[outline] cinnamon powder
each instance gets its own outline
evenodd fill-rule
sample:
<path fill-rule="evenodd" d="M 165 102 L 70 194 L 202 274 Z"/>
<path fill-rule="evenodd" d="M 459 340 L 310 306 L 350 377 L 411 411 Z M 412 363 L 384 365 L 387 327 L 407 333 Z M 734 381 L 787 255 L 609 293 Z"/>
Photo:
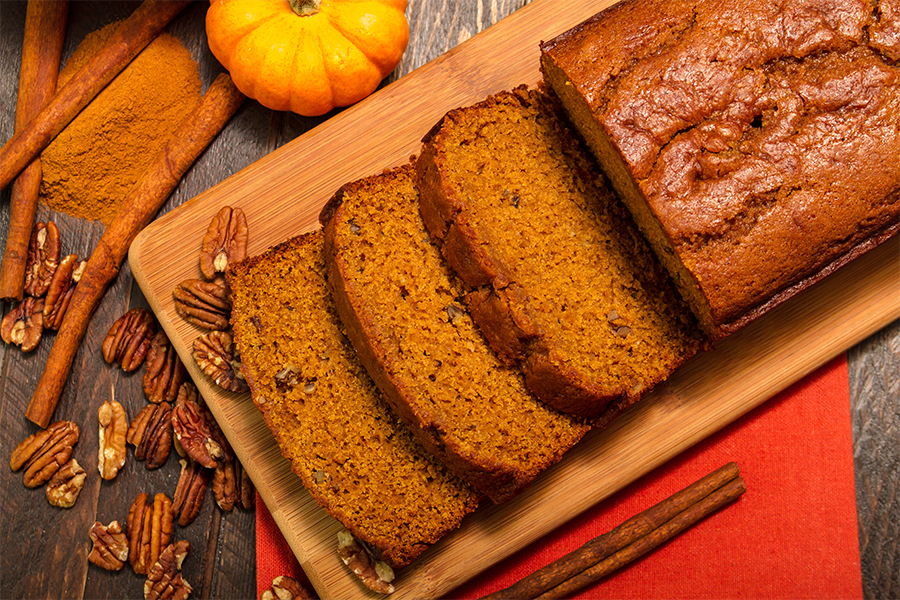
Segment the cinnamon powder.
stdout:
<path fill-rule="evenodd" d="M 199 102 L 201 86 L 198 67 L 188 52 L 174 36 L 163 33 L 147 46 L 56 138 L 40 155 L 43 172 L 40 199 L 52 209 L 77 217 L 109 224 L 131 188 L 165 144 L 169 136 Z M 113 23 L 88 35 L 66 63 L 59 76 L 59 85 L 64 84 L 96 51 L 111 35 L 119 23 Z"/>

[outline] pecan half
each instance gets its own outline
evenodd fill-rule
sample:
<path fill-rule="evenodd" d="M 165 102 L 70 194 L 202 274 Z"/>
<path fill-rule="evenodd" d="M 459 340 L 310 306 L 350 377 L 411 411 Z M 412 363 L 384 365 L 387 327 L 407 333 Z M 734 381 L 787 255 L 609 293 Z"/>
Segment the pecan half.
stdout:
<path fill-rule="evenodd" d="M 181 467 L 181 472 L 173 498 L 172 507 L 173 517 L 177 517 L 179 525 L 183 527 L 187 526 L 195 520 L 201 510 L 210 478 L 210 470 L 203 467 L 191 459 L 180 459 Z"/>
<path fill-rule="evenodd" d="M 279 575 L 273 579 L 271 587 L 263 592 L 260 597 L 260 600 L 317 600 L 318 596 L 314 592 L 301 582 L 284 575 Z"/>
<path fill-rule="evenodd" d="M 86 261 L 78 261 L 77 254 L 69 254 L 61 260 L 50 282 L 46 295 L 42 311 L 45 328 L 58 330 L 61 325 L 75 288 L 76 283 L 80 280 L 86 266 Z"/>
<path fill-rule="evenodd" d="M 255 489 L 250 479 L 239 460 L 236 458 L 230 461 L 223 461 L 217 466 L 213 475 L 212 487 L 215 500 L 219 507 L 224 511 L 231 511 L 236 505 L 246 510 L 252 509 L 255 503 Z"/>
<path fill-rule="evenodd" d="M 126 441 L 135 447 L 135 459 L 140 460 L 145 460 L 146 469 L 155 469 L 165 464 L 171 451 L 173 436 L 171 421 L 171 408 L 168 403 L 162 402 L 158 404 L 148 404 L 134 419 L 128 429 L 126 436 Z"/>
<path fill-rule="evenodd" d="M 102 352 L 104 359 L 107 363 L 118 363 L 124 371 L 129 372 L 136 370 L 144 361 L 149 350 L 152 339 L 157 329 L 154 317 L 146 308 L 134 308 L 129 310 L 116 321 L 110 329 L 102 344 Z"/>
<path fill-rule="evenodd" d="M 129 561 L 135 573 L 140 574 L 146 574 L 159 557 L 161 552 L 171 541 L 173 528 L 173 520 L 171 512 L 171 502 L 165 494 L 161 493 L 156 494 L 152 503 L 148 503 L 148 497 L 147 493 L 140 493 L 130 507 L 127 519 L 127 536 L 129 540 Z"/>
<path fill-rule="evenodd" d="M 47 429 L 39 431 L 25 439 L 13 450 L 10 460 L 10 467 L 14 472 L 25 467 L 24 482 L 27 487 L 36 487 L 45 483 L 71 458 L 73 447 L 79 439 L 80 431 L 77 425 L 71 421 L 59 421 L 50 425 Z"/>
<path fill-rule="evenodd" d="M 55 473 L 48 483 L 46 490 L 46 496 L 50 504 L 62 508 L 72 508 L 83 488 L 86 477 L 86 472 L 73 457 Z"/>
<path fill-rule="evenodd" d="M 110 571 L 118 571 L 124 566 L 129 554 L 129 542 L 118 521 L 112 521 L 107 527 L 99 522 L 95 522 L 88 533 L 94 545 L 88 557 L 89 562 Z"/>
<path fill-rule="evenodd" d="M 177 285 L 173 292 L 175 311 L 184 319 L 190 323 L 209 330 L 227 330 L 230 326 L 229 319 L 232 307 L 229 291 L 226 285 L 218 281 L 205 281 L 198 279 L 188 279 Z"/>
<path fill-rule="evenodd" d="M 153 403 L 170 402 L 177 398 L 178 390 L 187 377 L 186 369 L 164 331 L 160 330 L 154 336 L 147 354 L 143 382 L 143 390 L 148 400 Z"/>
<path fill-rule="evenodd" d="M 39 221 L 35 223 L 30 241 L 26 264 L 24 290 L 26 294 L 35 297 L 42 297 L 46 292 L 59 263 L 60 253 L 60 233 L 54 222 L 49 221 L 45 224 Z"/>
<path fill-rule="evenodd" d="M 207 468 L 215 468 L 220 460 L 228 460 L 233 457 L 231 449 L 211 415 L 205 407 L 201 407 L 200 403 L 191 399 L 186 395 L 180 395 L 178 401 L 172 411 L 171 421 L 176 440 L 187 456 Z"/>
<path fill-rule="evenodd" d="M 126 438 L 129 426 L 123 406 L 118 401 L 105 401 L 98 409 L 99 435 L 98 469 L 102 478 L 108 480 L 113 479 L 124 465 L 126 458 Z"/>
<path fill-rule="evenodd" d="M 45 299 L 28 296 L 5 316 L 0 324 L 0 337 L 4 342 L 18 345 L 24 353 L 35 349 L 41 340 L 43 329 L 43 315 L 42 311 Z"/>
<path fill-rule="evenodd" d="M 220 388 L 234 392 L 245 392 L 249 389 L 239 367 L 239 362 L 236 358 L 234 345 L 231 335 L 224 331 L 212 331 L 198 337 L 193 343 L 193 350 L 192 354 L 196 362 L 203 372 L 212 379 Z"/>
<path fill-rule="evenodd" d="M 181 571 L 183 562 L 191 548 L 187 540 L 179 540 L 173 544 L 169 544 L 160 554 L 149 570 L 144 586 L 144 600 L 157 600 L 161 599 L 174 600 L 185 600 L 193 590 L 187 581 L 183 579 Z"/>
<path fill-rule="evenodd" d="M 203 275 L 210 280 L 214 279 L 217 273 L 224 273 L 229 263 L 234 263 L 246 258 L 247 252 L 248 229 L 245 215 L 241 209 L 224 206 L 212 220 L 202 241 L 200 260 L 200 268 Z"/>
<path fill-rule="evenodd" d="M 394 573 L 390 566 L 381 561 L 376 561 L 369 550 L 347 530 L 340 530 L 338 534 L 338 553 L 342 560 L 361 581 L 368 588 L 378 593 L 385 594 L 393 593 L 395 589 L 391 582 L 394 578 Z"/>

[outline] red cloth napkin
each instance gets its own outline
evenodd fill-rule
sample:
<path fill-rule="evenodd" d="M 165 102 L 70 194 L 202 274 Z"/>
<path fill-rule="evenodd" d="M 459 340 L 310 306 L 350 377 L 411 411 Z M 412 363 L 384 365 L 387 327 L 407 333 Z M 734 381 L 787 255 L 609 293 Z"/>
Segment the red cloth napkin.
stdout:
<path fill-rule="evenodd" d="M 841 355 L 761 406 L 537 542 L 490 569 L 450 594 L 451 598 L 476 598 L 511 584 L 665 498 L 731 460 L 738 463 L 748 490 L 740 499 L 629 566 L 582 591 L 578 598 L 654 598 L 841 599 L 862 598 L 846 356 Z M 262 502 L 257 502 L 257 587 L 261 593 L 279 573 L 303 579 L 304 575 Z"/>

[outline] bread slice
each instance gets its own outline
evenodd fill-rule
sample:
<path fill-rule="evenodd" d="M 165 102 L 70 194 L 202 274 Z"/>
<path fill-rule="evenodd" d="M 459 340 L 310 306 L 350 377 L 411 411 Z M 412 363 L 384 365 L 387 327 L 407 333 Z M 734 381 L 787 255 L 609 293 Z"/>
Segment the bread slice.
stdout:
<path fill-rule="evenodd" d="M 342 331 L 325 279 L 322 231 L 318 231 L 286 241 L 260 255 L 231 266 L 227 274 L 233 301 L 232 323 L 242 371 L 250 387 L 253 401 L 262 413 L 285 458 L 319 504 L 395 569 L 408 564 L 430 545 L 455 528 L 477 506 L 479 495 L 426 452 L 391 410 L 362 368 Z"/>
<path fill-rule="evenodd" d="M 468 286 L 467 300 L 473 316 L 497 352 L 509 364 L 522 366 L 529 390 L 550 405 L 577 416 L 605 421 L 646 393 L 699 350 L 701 336 L 693 318 L 624 209 L 611 192 L 587 149 L 568 125 L 555 96 L 538 89 L 518 88 L 452 111 L 429 133 L 417 163 L 417 181 L 421 194 L 421 210 L 428 229 L 441 244 L 444 256 Z"/>
<path fill-rule="evenodd" d="M 575 418 L 564 416 L 527 393 L 521 374 L 503 364 L 487 344 L 470 317 L 462 297 L 464 291 L 429 238 L 418 211 L 418 196 L 411 164 L 400 168 L 344 185 L 322 212 L 329 280 L 338 311 L 350 339 L 375 382 L 427 449 L 493 501 L 503 502 L 515 495 L 580 439 L 589 427 Z"/>

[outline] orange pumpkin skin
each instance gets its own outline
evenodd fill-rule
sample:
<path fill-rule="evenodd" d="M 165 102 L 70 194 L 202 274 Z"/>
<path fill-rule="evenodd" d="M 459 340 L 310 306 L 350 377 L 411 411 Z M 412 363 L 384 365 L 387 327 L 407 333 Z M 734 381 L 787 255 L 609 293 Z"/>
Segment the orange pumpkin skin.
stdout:
<path fill-rule="evenodd" d="M 399 63 L 408 43 L 409 31 L 405 13 L 408 0 L 321 0 L 316 14 L 302 15 L 295 13 L 288 0 L 212 0 L 206 18 L 207 41 L 213 54 L 229 72 L 236 86 L 241 92 L 273 110 L 290 111 L 306 116 L 321 116 L 336 107 L 348 106 L 371 94 L 379 84 Z"/>

